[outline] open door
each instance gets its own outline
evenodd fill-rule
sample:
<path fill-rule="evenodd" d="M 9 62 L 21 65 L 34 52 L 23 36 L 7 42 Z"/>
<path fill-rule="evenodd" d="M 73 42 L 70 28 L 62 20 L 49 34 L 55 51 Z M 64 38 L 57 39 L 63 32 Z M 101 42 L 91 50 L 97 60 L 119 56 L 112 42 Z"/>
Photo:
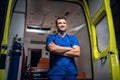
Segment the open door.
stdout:
<path fill-rule="evenodd" d="M 90 35 L 91 45 L 92 51 L 92 55 L 93 71 L 93 75 L 95 80 L 118 80 L 120 79 L 119 64 L 118 51 L 116 45 L 116 41 L 113 22 L 111 11 L 110 4 L 110 0 L 83 0 L 83 3 L 86 16 L 88 24 L 89 31 Z"/>
<path fill-rule="evenodd" d="M 8 39 L 8 33 L 11 17 L 13 8 L 16 1 L 17 0 L 1 0 L 0 3 L 0 80 L 4 80 L 5 76 L 5 72 L 6 60 L 7 49 Z"/>

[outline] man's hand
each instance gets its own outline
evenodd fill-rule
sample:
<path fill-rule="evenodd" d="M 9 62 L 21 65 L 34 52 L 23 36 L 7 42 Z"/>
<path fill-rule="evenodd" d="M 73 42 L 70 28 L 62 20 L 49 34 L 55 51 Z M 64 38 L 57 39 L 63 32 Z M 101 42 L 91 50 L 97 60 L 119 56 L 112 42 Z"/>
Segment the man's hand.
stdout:
<path fill-rule="evenodd" d="M 80 46 L 73 46 L 73 47 L 70 51 L 64 52 L 64 54 L 63 55 L 71 57 L 79 57 L 80 55 Z"/>

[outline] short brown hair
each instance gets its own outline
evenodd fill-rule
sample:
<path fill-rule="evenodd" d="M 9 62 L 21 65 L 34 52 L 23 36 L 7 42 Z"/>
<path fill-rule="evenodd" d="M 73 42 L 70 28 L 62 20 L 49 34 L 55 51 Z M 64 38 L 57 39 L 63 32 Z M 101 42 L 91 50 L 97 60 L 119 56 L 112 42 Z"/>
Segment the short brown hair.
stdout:
<path fill-rule="evenodd" d="M 61 16 L 57 18 L 55 22 L 56 26 L 57 25 L 57 21 L 58 19 L 62 19 L 67 20 L 64 16 Z"/>

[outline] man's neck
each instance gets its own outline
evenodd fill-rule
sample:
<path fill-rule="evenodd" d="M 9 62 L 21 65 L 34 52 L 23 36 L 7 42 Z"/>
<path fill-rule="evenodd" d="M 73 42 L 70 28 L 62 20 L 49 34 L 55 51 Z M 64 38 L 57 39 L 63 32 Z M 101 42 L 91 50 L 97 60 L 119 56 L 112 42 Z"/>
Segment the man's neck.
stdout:
<path fill-rule="evenodd" d="M 63 37 L 66 35 L 66 32 L 59 32 L 58 34 Z"/>

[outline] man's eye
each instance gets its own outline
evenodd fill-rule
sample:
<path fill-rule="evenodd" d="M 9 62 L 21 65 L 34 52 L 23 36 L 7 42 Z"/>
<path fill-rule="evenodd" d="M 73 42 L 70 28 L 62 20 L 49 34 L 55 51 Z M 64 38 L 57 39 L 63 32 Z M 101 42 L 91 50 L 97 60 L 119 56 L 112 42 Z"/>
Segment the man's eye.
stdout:
<path fill-rule="evenodd" d="M 67 24 L 65 22 L 62 24 Z"/>
<path fill-rule="evenodd" d="M 57 24 L 63 24 L 61 22 Z"/>

